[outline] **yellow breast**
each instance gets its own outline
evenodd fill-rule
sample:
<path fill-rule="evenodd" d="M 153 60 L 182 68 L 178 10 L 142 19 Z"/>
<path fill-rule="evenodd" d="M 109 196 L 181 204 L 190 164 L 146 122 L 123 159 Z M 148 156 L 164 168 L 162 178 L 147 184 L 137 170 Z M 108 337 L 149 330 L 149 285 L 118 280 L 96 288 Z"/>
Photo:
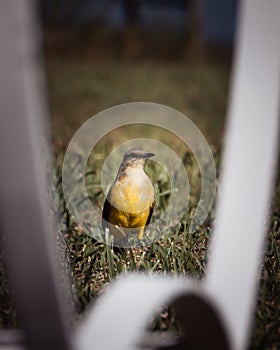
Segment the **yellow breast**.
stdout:
<path fill-rule="evenodd" d="M 110 213 L 110 217 L 109 219 L 111 223 L 122 227 L 129 228 L 144 227 L 149 215 L 151 206 L 153 205 L 154 199 L 154 187 L 149 177 L 142 171 L 134 171 L 133 173 L 121 178 L 114 183 L 111 189 L 110 196 L 110 203 L 113 207 Z"/>

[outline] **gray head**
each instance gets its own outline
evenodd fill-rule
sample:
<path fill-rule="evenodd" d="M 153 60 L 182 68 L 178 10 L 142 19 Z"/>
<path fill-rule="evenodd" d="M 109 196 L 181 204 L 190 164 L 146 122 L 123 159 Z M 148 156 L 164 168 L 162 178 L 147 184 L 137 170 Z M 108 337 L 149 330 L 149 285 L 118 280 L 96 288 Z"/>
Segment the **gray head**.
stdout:
<path fill-rule="evenodd" d="M 146 160 L 151 157 L 155 156 L 155 154 L 151 152 L 148 152 L 144 150 L 136 148 L 135 148 L 128 150 L 124 155 L 122 164 L 125 165 L 133 165 L 140 164 L 144 165 Z"/>
<path fill-rule="evenodd" d="M 155 156 L 155 154 L 151 152 L 148 152 L 144 150 L 136 148 L 133 148 L 129 150 L 124 154 L 123 160 L 128 159 L 146 159 Z"/>

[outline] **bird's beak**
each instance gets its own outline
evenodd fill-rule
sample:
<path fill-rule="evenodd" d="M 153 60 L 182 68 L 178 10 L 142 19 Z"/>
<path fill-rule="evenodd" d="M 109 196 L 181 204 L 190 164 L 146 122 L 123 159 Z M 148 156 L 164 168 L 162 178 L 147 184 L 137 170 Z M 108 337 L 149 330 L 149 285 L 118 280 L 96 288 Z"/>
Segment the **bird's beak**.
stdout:
<path fill-rule="evenodd" d="M 145 156 L 146 158 L 150 158 L 154 156 L 155 156 L 155 154 L 151 152 L 146 152 Z"/>

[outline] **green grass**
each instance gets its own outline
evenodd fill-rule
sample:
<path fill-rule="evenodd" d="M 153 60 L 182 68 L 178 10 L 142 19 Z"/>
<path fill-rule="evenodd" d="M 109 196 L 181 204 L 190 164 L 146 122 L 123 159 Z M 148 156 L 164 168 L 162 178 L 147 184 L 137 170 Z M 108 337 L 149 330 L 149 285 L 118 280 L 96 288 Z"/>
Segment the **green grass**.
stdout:
<path fill-rule="evenodd" d="M 204 134 L 213 150 L 217 167 L 219 168 L 223 136 L 224 119 L 226 107 L 229 76 L 229 64 L 216 64 L 193 65 L 183 62 L 177 63 L 157 62 L 146 59 L 138 62 L 109 59 L 102 61 L 89 55 L 81 57 L 51 52 L 46 57 L 51 124 L 58 176 L 54 193 L 55 209 L 60 218 L 64 236 L 69 250 L 76 292 L 82 311 L 97 297 L 104 286 L 121 273 L 132 271 L 152 271 L 164 274 L 169 273 L 202 278 L 207 264 L 207 246 L 212 233 L 213 210 L 205 223 L 196 231 L 189 235 L 188 228 L 196 203 L 199 190 L 199 176 L 196 163 L 185 146 L 181 147 L 177 139 L 171 144 L 181 157 L 189 171 L 192 189 L 189 208 L 180 222 L 162 238 L 150 246 L 129 249 L 122 255 L 116 253 L 109 246 L 99 243 L 84 233 L 71 217 L 64 203 L 61 186 L 60 171 L 66 147 L 74 133 L 88 118 L 106 108 L 122 103 L 136 101 L 149 101 L 165 104 L 182 112 L 192 119 Z M 280 346 L 279 326 L 280 322 L 280 248 L 280 209 L 277 191 L 272 210 L 271 226 L 268 236 L 268 244 L 260 277 L 260 291 L 250 349 L 275 349 Z M 87 188 L 93 203 L 101 209 L 104 199 L 104 194 L 100 189 L 100 171 L 103 161 L 116 144 L 115 139 L 122 141 L 139 132 L 125 128 L 109 135 L 98 143 L 95 154 L 88 164 Z M 2 283 L 0 287 L 1 297 L 8 301 L 0 307 L 0 323 L 2 327 L 15 326 L 15 317 L 6 282 L 4 266 L 1 270 Z M 162 209 L 167 204 L 169 184 L 165 177 L 155 176 L 158 201 L 158 208 L 154 215 L 160 215 Z M 160 315 L 149 327 L 163 330 L 177 327 L 173 312 L 165 306 Z M 161 169 L 150 166 L 147 171 L 151 174 L 160 175 Z M 170 135 L 160 135 L 163 140 L 169 140 Z"/>
<path fill-rule="evenodd" d="M 193 233 L 189 235 L 189 224 L 194 211 L 194 204 L 190 206 L 180 222 L 159 240 L 147 246 L 126 249 L 122 252 L 115 252 L 110 244 L 105 245 L 88 236 L 73 220 L 63 202 L 62 205 L 65 209 L 63 216 L 65 237 L 70 253 L 76 288 L 82 309 L 86 308 L 89 303 L 94 300 L 105 285 L 122 273 L 133 271 L 147 271 L 151 272 L 180 274 L 184 276 L 191 276 L 199 279 L 203 277 L 206 261 L 207 244 L 211 233 L 210 225 L 211 215 L 203 226 Z M 159 176 L 163 171 L 151 161 L 147 166 L 147 172 L 152 175 L 156 191 L 156 208 L 153 220 L 160 216 L 167 206 L 170 192 L 168 178 L 164 176 Z M 87 187 L 91 190 L 90 195 L 93 199 L 94 204 L 104 202 L 104 195 L 101 191 L 98 164 L 94 159 L 90 163 L 98 167 L 88 173 Z M 173 312 L 165 306 L 159 317 L 150 325 L 151 329 L 163 330 L 177 327 L 176 318 Z M 62 190 L 60 185 L 60 194 L 56 189 L 55 193 L 61 200 L 63 197 Z M 198 171 L 196 164 L 188 164 L 192 171 Z M 198 198 L 193 194 L 193 203 Z M 185 159 L 191 159 L 189 154 Z M 60 205 L 56 209 L 60 211 Z M 72 171 L 75 172 L 75 166 Z"/>
<path fill-rule="evenodd" d="M 280 245 L 280 222 L 279 203 L 276 210 L 277 206 L 275 203 L 274 211 L 271 218 L 271 225 L 268 236 L 268 241 L 260 278 L 260 288 L 255 318 L 254 329 L 251 340 L 251 349 L 279 349 L 280 345 L 280 331 L 279 327 L 280 323 Z M 278 194 L 279 192 L 279 181 L 278 183 Z"/>

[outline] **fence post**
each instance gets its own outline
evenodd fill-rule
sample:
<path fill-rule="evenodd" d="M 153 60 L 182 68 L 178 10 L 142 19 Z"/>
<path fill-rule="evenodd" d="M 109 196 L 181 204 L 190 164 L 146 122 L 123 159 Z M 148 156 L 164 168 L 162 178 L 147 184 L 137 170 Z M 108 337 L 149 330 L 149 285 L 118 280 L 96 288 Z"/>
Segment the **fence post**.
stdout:
<path fill-rule="evenodd" d="M 40 65 L 38 60 L 39 42 L 39 27 L 36 22 L 35 7 L 35 1 L 29 0 L 2 0 L 0 4 L 0 25 L 1 59 L 0 69 L 1 83 L 0 101 L 1 111 L 0 145 L 1 159 L 0 184 L 0 211 L 1 233 L 4 237 L 7 251 L 7 265 L 15 295 L 16 305 L 20 324 L 25 334 L 28 348 L 35 350 L 48 350 L 53 349 L 66 350 L 70 349 L 70 343 L 69 336 L 66 331 L 62 299 L 59 291 L 54 264 L 54 256 L 50 252 L 54 250 L 48 218 L 49 214 L 46 201 L 46 195 L 48 191 L 46 179 L 46 163 L 43 152 L 44 136 L 42 130 L 43 117 L 45 113 L 44 96 L 42 89 Z"/>
<path fill-rule="evenodd" d="M 273 190 L 275 169 L 278 156 L 280 76 L 280 42 L 279 38 L 280 30 L 280 2 L 276 0 L 270 0 L 266 2 L 259 0 L 246 0 L 241 3 L 241 15 L 238 28 L 238 38 L 228 114 L 228 120 L 225 149 L 223 157 L 222 178 L 219 203 L 217 211 L 213 242 L 207 272 L 207 286 L 210 292 L 215 298 L 224 315 L 226 323 L 231 330 L 231 341 L 235 349 L 242 349 L 246 347 L 252 324 L 252 318 L 257 299 L 257 287 L 258 273 L 264 250 L 264 243 L 272 190 Z"/>

